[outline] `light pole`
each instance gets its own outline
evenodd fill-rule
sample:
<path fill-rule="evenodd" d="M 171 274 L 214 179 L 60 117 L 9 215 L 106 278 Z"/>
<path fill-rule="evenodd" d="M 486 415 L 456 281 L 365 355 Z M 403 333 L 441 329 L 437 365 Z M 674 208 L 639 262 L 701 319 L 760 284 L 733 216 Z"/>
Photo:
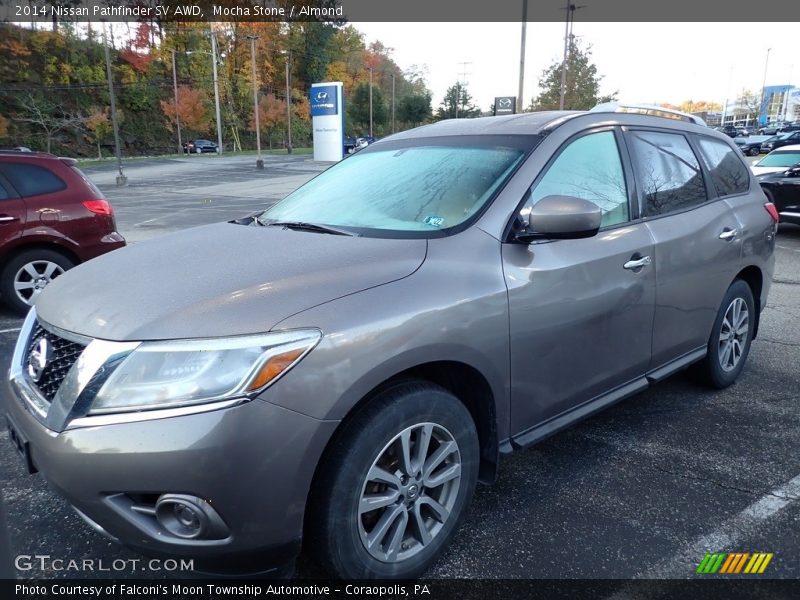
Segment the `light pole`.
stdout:
<path fill-rule="evenodd" d="M 215 96 L 215 109 L 217 125 L 218 149 L 218 154 L 221 155 L 223 151 L 222 132 L 221 118 L 217 67 L 217 45 L 216 38 L 212 30 L 211 33 L 212 58 L 213 76 L 213 80 Z"/>
<path fill-rule="evenodd" d="M 287 154 L 292 154 L 291 122 L 291 111 L 292 107 L 291 102 L 292 102 L 290 84 L 290 70 L 291 52 L 290 50 L 286 52 L 285 71 L 286 98 L 287 112 Z"/>
<path fill-rule="evenodd" d="M 178 105 L 179 105 L 176 68 L 176 53 L 174 49 L 171 50 L 172 60 L 173 86 L 174 90 L 175 115 L 177 134 L 178 155 L 183 151 L 182 147 L 181 132 Z"/>
<path fill-rule="evenodd" d="M 523 95 L 524 91 L 524 70 L 525 58 L 526 36 L 527 12 L 528 4 L 528 0 L 522 0 L 522 16 L 521 33 L 520 56 L 519 85 L 517 103 L 517 114 L 522 112 Z"/>
<path fill-rule="evenodd" d="M 569 21 L 570 21 L 569 17 L 572 6 L 570 0 L 567 0 L 566 5 L 565 31 L 564 42 L 564 49 L 561 73 L 560 92 L 559 106 L 560 110 L 564 110 L 565 99 L 566 81 L 567 58 L 568 50 Z"/>
<path fill-rule="evenodd" d="M 212 31 L 211 38 L 212 52 L 201 50 L 189 51 L 185 52 L 186 55 L 199 54 L 209 54 L 212 59 L 212 64 L 213 80 L 215 99 L 215 107 L 216 123 L 218 142 L 218 153 L 222 154 L 222 133 L 220 111 L 219 89 L 218 85 L 217 66 L 217 51 L 215 37 Z"/>
<path fill-rule="evenodd" d="M 393 73 L 392 78 L 392 133 L 395 133 L 395 76 Z"/>
<path fill-rule="evenodd" d="M 371 66 L 369 69 L 369 136 L 373 138 L 373 92 L 372 88 L 373 84 L 373 69 Z"/>
<path fill-rule="evenodd" d="M 260 127 L 260 122 L 258 100 L 258 88 L 256 62 L 256 41 L 259 36 L 251 35 L 247 36 L 251 43 L 251 56 L 252 70 L 253 88 L 254 114 L 256 134 L 257 154 L 256 169 L 264 169 L 264 163 L 261 154 Z"/>
<path fill-rule="evenodd" d="M 763 108 L 765 116 L 765 125 L 768 120 L 766 101 L 766 93 L 765 91 L 769 57 L 771 51 L 771 47 L 767 49 L 765 64 L 763 79 L 762 84 L 762 89 L 761 100 L 759 106 L 759 114 Z M 756 119 L 756 123 L 760 123 L 760 113 Z"/>
<path fill-rule="evenodd" d="M 106 27 L 104 21 L 103 26 L 103 42 L 106 66 L 112 122 L 115 144 L 115 149 L 118 167 L 118 174 L 116 178 L 116 184 L 120 186 L 127 184 L 127 178 L 123 172 L 121 157 L 121 150 L 118 125 L 116 113 L 115 99 L 110 57 L 106 36 Z"/>

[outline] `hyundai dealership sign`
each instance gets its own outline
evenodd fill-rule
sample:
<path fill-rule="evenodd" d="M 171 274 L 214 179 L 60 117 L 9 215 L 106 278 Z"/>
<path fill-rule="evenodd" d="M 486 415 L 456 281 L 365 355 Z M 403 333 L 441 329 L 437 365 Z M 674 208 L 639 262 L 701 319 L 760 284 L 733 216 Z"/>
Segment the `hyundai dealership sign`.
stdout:
<path fill-rule="evenodd" d="M 338 161 L 343 158 L 344 134 L 343 86 L 340 81 L 312 84 L 309 96 L 312 120 L 314 160 L 327 162 Z"/>

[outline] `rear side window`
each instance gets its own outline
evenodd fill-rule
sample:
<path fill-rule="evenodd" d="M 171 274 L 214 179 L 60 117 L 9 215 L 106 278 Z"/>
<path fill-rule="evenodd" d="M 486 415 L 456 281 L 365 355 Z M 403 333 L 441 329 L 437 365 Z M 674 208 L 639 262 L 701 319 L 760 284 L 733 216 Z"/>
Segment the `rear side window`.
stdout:
<path fill-rule="evenodd" d="M 679 134 L 645 131 L 632 131 L 631 138 L 636 175 L 644 196 L 643 215 L 649 218 L 676 211 L 691 209 L 704 203 L 708 200 L 701 169 L 697 159 L 685 137 Z"/>
<path fill-rule="evenodd" d="M 0 182 L 0 200 L 4 200 L 10 198 L 11 196 L 8 191 L 4 186 L 2 182 Z"/>
<path fill-rule="evenodd" d="M 26 197 L 57 192 L 67 188 L 66 183 L 49 170 L 40 166 L 26 163 L 0 163 L 0 171 L 9 181 L 21 196 Z"/>
<path fill-rule="evenodd" d="M 748 170 L 732 149 L 725 142 L 702 136 L 698 137 L 700 152 L 710 172 L 712 181 L 719 196 L 725 196 L 743 193 L 749 189 L 749 175 Z"/>

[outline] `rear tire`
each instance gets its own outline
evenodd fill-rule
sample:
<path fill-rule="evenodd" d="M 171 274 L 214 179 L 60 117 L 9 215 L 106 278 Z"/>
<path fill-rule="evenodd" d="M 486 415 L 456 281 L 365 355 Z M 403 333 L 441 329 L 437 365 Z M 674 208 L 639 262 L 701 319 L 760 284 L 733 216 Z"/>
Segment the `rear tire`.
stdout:
<path fill-rule="evenodd" d="M 23 252 L 12 259 L 5 267 L 0 275 L 0 292 L 5 302 L 11 309 L 20 314 L 25 314 L 31 307 L 42 290 L 49 282 L 74 266 L 74 262 L 57 251 L 45 249 L 36 249 Z"/>
<path fill-rule="evenodd" d="M 397 385 L 382 392 L 346 424 L 320 464 L 309 504 L 306 547 L 332 576 L 350 579 L 409 579 L 421 576 L 440 555 L 463 520 L 477 480 L 479 457 L 478 435 L 470 413 L 460 401 L 441 387 L 424 382 L 410 382 Z"/>
<path fill-rule="evenodd" d="M 751 287 L 744 281 L 737 279 L 729 288 L 719 309 L 708 344 L 707 356 L 693 367 L 692 372 L 700 382 L 717 389 L 722 389 L 734 383 L 742 371 L 748 356 L 757 316 Z"/>

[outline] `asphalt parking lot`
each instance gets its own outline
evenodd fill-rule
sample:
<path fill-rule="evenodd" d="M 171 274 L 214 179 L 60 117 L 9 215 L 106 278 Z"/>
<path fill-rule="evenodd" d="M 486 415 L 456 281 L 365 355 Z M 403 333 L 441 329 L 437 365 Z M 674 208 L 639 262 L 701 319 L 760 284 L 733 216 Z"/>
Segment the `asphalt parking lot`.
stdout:
<path fill-rule="evenodd" d="M 800 578 L 800 251 L 800 227 L 782 225 L 777 240 L 777 265 L 771 293 L 746 368 L 737 384 L 724 391 L 710 391 L 696 387 L 682 373 L 504 462 L 496 486 L 479 488 L 467 518 L 453 544 L 428 574 L 433 577 L 498 578 L 579 578 L 692 577 L 705 552 L 774 552 L 774 557 L 764 577 Z M 280 197 L 322 169 L 307 157 L 269 157 L 264 172 L 255 172 L 252 157 L 203 157 L 139 163 L 126 169 L 131 185 L 116 189 L 113 166 L 86 170 L 115 206 L 120 231 L 133 243 L 186 227 L 245 215 Z M 94 532 L 37 476 L 27 476 L 4 431 L 0 435 L 0 468 L 14 554 L 82 560 L 140 559 Z M 0 311 L 0 368 L 7 369 L 20 319 Z M 32 564 L 20 577 L 93 577 L 111 575 L 94 571 L 60 571 Z M 165 573 L 141 568 L 112 573 L 118 577 L 159 578 Z M 298 577 L 321 575 L 309 561 L 300 559 Z"/>

